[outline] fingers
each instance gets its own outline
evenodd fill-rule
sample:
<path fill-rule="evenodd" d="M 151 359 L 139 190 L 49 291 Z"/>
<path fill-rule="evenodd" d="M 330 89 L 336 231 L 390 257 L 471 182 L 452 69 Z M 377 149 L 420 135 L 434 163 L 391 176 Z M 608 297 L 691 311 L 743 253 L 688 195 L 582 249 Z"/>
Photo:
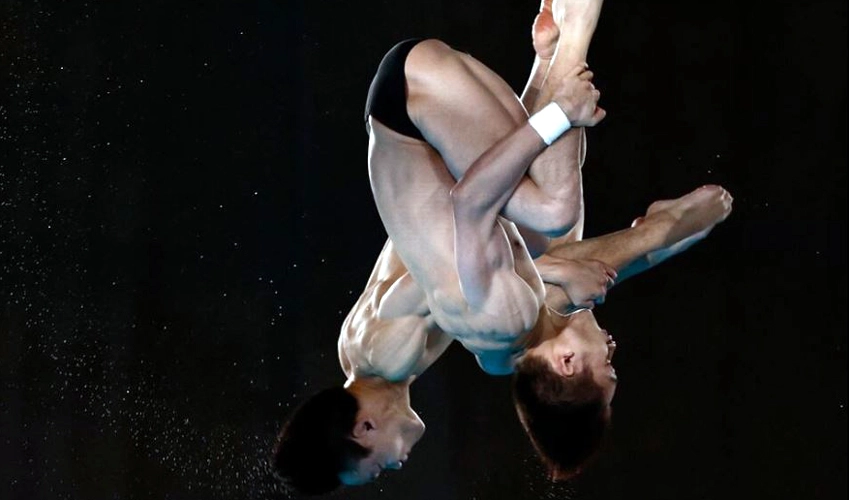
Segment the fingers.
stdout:
<path fill-rule="evenodd" d="M 569 76 L 573 76 L 576 77 L 580 75 L 582 73 L 588 70 L 588 66 L 586 62 L 582 62 L 577 65 L 570 71 Z"/>
<path fill-rule="evenodd" d="M 607 112 L 602 108 L 598 106 L 595 110 L 593 115 L 589 121 L 588 126 L 594 126 L 604 119 L 607 114 Z"/>
<path fill-rule="evenodd" d="M 599 272 L 605 275 L 606 281 L 609 280 L 613 281 L 617 276 L 618 274 L 615 268 L 602 261 L 593 259 L 593 262 L 599 267 Z"/>
<path fill-rule="evenodd" d="M 588 81 L 591 81 L 594 75 L 593 72 L 588 69 L 587 69 L 577 75 L 580 80 Z"/>
<path fill-rule="evenodd" d="M 589 300 L 577 305 L 579 307 L 577 308 L 593 309 L 595 305 L 595 301 L 593 300 Z"/>

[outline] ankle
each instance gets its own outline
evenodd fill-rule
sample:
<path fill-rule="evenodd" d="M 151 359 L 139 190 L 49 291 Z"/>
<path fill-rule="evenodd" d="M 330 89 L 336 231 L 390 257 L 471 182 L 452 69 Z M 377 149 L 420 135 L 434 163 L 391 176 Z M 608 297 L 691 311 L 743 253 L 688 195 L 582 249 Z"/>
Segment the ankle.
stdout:
<path fill-rule="evenodd" d="M 676 219 L 673 215 L 666 211 L 660 211 L 646 216 L 640 224 L 630 229 L 640 236 L 642 240 L 649 242 L 648 251 L 664 248 L 667 242 L 667 237 L 670 232 L 676 223 Z"/>

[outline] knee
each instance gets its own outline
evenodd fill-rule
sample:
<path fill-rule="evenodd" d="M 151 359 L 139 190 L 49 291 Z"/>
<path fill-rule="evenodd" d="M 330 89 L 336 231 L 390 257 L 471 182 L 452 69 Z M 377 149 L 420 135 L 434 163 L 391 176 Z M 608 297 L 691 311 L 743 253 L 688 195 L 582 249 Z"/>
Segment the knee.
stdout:
<path fill-rule="evenodd" d="M 440 40 L 431 38 L 423 40 L 415 45 L 409 55 L 409 59 L 412 58 L 414 63 L 438 62 L 447 58 L 456 57 L 459 53 Z"/>
<path fill-rule="evenodd" d="M 461 63 L 461 54 L 445 43 L 437 39 L 426 39 L 417 44 L 410 52 L 405 64 L 405 73 L 408 81 L 426 81 L 434 78 L 439 79 L 446 78 L 444 73 L 460 66 L 455 66 Z"/>
<path fill-rule="evenodd" d="M 539 232 L 549 237 L 559 237 L 569 232 L 579 221 L 581 210 L 580 203 L 569 199 L 553 199 L 545 204 L 543 216 L 540 219 L 540 227 L 534 228 Z"/>

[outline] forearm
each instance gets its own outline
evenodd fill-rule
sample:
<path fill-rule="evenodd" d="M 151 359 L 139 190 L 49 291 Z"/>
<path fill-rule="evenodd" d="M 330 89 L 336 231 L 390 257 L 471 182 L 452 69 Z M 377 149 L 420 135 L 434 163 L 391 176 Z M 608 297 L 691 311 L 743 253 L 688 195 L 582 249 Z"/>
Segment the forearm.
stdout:
<path fill-rule="evenodd" d="M 482 306 L 489 294 L 492 271 L 491 254 L 497 257 L 501 252 L 491 253 L 491 244 L 499 213 L 515 189 L 532 159 L 544 148 L 545 144 L 535 130 L 527 123 L 498 142 L 475 161 L 451 191 L 454 226 L 455 261 L 462 294 L 472 308 Z"/>
<path fill-rule="evenodd" d="M 530 124 L 526 123 L 499 141 L 477 158 L 453 188 L 451 194 L 456 216 L 461 218 L 472 217 L 489 219 L 483 225 L 491 225 L 515 189 L 533 160 L 547 146 Z"/>

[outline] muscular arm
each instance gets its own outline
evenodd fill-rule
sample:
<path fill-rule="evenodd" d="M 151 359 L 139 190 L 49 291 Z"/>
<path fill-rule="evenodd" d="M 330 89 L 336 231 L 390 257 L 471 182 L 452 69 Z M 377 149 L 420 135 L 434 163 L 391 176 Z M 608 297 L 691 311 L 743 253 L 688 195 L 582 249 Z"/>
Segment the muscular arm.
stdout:
<path fill-rule="evenodd" d="M 471 306 L 480 307 L 488 295 L 491 276 L 491 268 L 500 263 L 492 261 L 504 254 L 504 242 L 494 240 L 495 220 L 513 194 L 531 162 L 545 149 L 546 145 L 532 126 L 527 122 L 496 143 L 475 159 L 451 191 L 455 229 L 455 248 L 457 269 L 463 294 Z M 570 109 L 576 126 L 595 124 L 605 113 L 596 107 L 597 92 L 588 81 L 592 75 L 584 65 L 578 65 L 561 82 L 566 99 L 559 99 L 560 109 Z M 570 182 L 560 187 L 566 198 L 580 199 L 581 183 Z M 570 142 L 562 142 L 563 146 L 571 146 Z M 561 231 L 568 231 L 571 227 L 564 227 Z M 498 244 L 501 248 L 491 247 Z"/>
<path fill-rule="evenodd" d="M 504 254 L 504 248 L 491 248 L 496 244 L 503 246 L 502 242 L 494 241 L 495 220 L 515 191 L 532 161 L 536 158 L 544 165 L 556 160 L 552 158 L 537 158 L 547 146 L 527 121 L 496 143 L 475 159 L 451 191 L 455 229 L 455 241 L 456 263 L 462 291 L 467 301 L 474 307 L 481 306 L 488 295 L 491 276 L 490 268 L 500 263 L 492 261 Z M 575 67 L 559 84 L 566 99 L 558 99 L 561 110 L 585 106 L 584 110 L 574 116 L 591 116 L 587 124 L 592 124 L 605 114 L 595 106 L 598 94 L 588 81 L 592 75 L 583 64 Z M 551 151 L 558 154 L 570 149 L 577 160 L 579 134 L 576 132 L 558 140 L 558 146 Z M 563 183 L 561 197 L 581 200 L 581 186 L 580 181 Z M 537 62 L 531 80 L 539 80 L 542 63 Z M 558 228 L 565 233 L 571 226 Z M 578 176 L 578 170 L 574 164 L 572 170 Z M 579 120 L 572 120 L 578 126 Z"/>
<path fill-rule="evenodd" d="M 454 220 L 456 265 L 462 291 L 467 302 L 473 307 L 481 307 L 489 294 L 492 268 L 507 248 L 507 241 L 502 242 L 494 239 L 497 229 L 496 220 L 501 210 L 522 178 L 530 163 L 546 146 L 534 129 L 526 123 L 508 136 L 499 141 L 478 158 L 451 191 Z M 504 248 L 492 248 L 491 245 L 498 245 Z"/>

